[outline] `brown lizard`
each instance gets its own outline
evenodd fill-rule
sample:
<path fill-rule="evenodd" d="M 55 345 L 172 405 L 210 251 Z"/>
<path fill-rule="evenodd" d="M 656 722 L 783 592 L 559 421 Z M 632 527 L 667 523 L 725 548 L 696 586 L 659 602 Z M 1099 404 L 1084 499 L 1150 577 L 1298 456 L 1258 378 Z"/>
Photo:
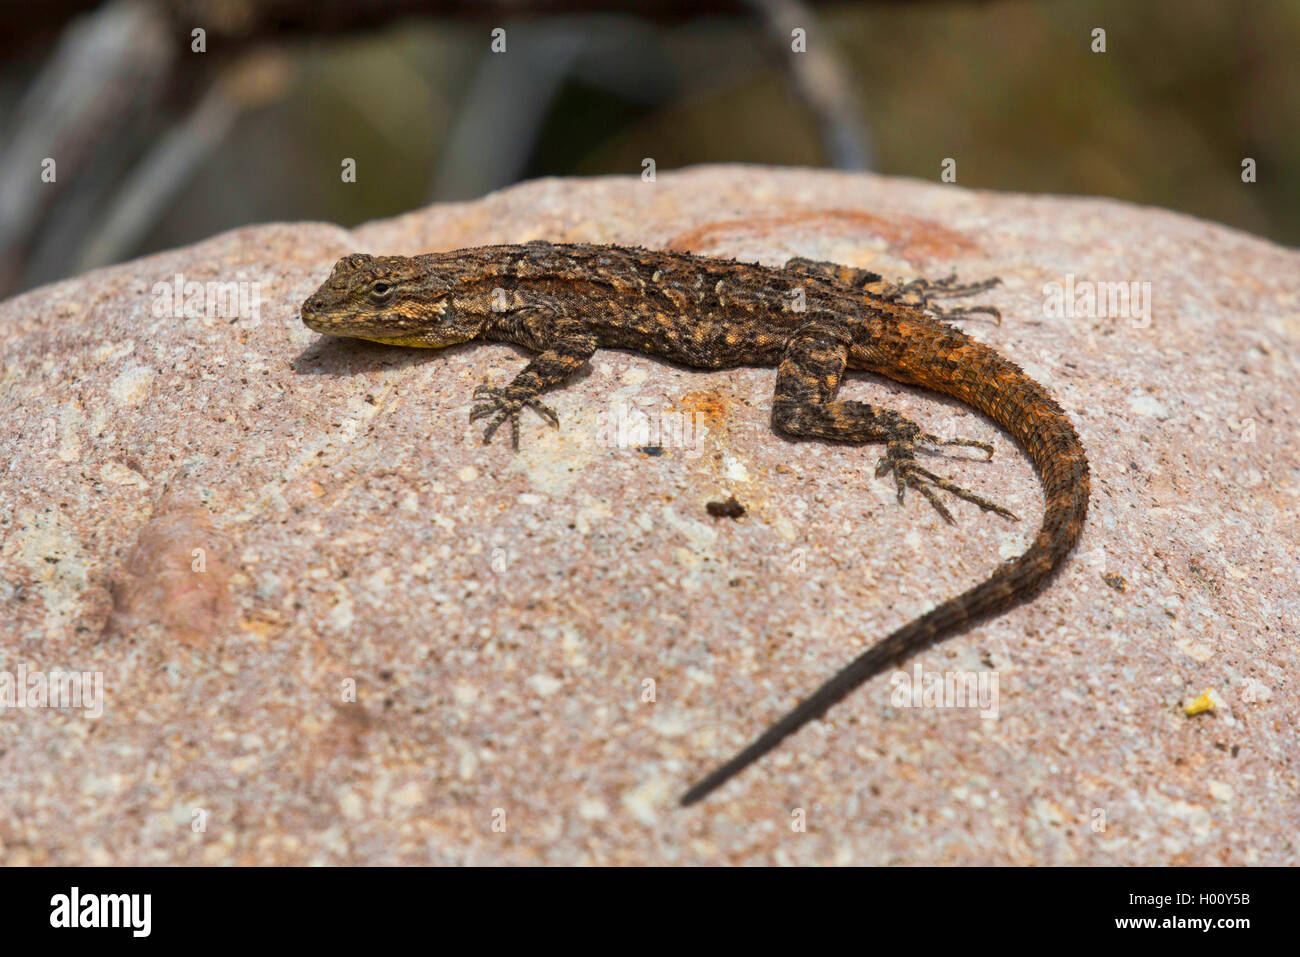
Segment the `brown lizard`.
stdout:
<path fill-rule="evenodd" d="M 772 423 L 789 436 L 886 445 L 876 475 L 892 473 L 900 504 L 907 489 L 918 491 L 949 523 L 953 520 L 939 490 L 1013 520 L 1012 513 L 921 466 L 915 457 L 918 447 L 972 446 L 992 456 L 992 446 L 969 439 L 936 437 L 893 410 L 835 397 L 847 369 L 863 370 L 953 396 L 995 420 L 1026 449 L 1044 486 L 1045 512 L 1040 530 L 1025 554 L 1002 563 L 984 582 L 904 625 L 861 654 L 745 748 L 686 792 L 682 804 L 698 801 L 875 675 L 924 647 L 1029 599 L 1042 588 L 1075 544 L 1084 523 L 1089 495 L 1088 462 L 1076 432 L 1058 404 L 1014 363 L 949 324 L 979 312 L 1001 319 L 992 307 L 940 307 L 935 300 L 986 291 L 998 280 L 961 285 L 953 279 L 892 284 L 874 272 L 799 258 L 780 268 L 640 248 L 537 242 L 404 257 L 347 256 L 302 307 L 303 322 L 316 332 L 398 345 L 437 348 L 473 340 L 513 342 L 537 353 L 508 386 L 476 388 L 470 420 L 488 419 L 485 442 L 506 422 L 518 447 L 518 417 L 526 406 L 556 427 L 559 417 L 538 398 L 582 369 L 598 347 L 628 349 L 699 368 L 777 367 Z"/>

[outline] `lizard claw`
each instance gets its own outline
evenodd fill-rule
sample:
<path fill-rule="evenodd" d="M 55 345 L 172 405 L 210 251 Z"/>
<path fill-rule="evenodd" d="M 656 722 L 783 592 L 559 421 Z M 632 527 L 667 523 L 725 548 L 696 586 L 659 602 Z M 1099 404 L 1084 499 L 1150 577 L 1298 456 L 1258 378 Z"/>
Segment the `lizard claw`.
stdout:
<path fill-rule="evenodd" d="M 993 448 L 991 444 L 976 440 L 961 438 L 944 439 L 928 433 L 922 433 L 917 436 L 918 441 L 938 447 L 967 447 L 976 448 L 986 453 L 986 461 L 991 461 L 993 456 Z"/>
<path fill-rule="evenodd" d="M 552 426 L 558 428 L 558 416 L 554 411 L 534 397 L 523 396 L 508 388 L 502 389 L 493 388 L 484 383 L 475 388 L 473 395 L 479 401 L 472 407 L 469 417 L 471 422 L 493 415 L 483 434 L 484 445 L 489 444 L 494 434 L 501 425 L 508 421 L 511 428 L 512 444 L 515 451 L 519 450 L 519 432 L 518 419 L 523 407 L 531 408 Z"/>
<path fill-rule="evenodd" d="M 924 495 L 942 518 L 951 524 L 955 524 L 955 520 L 934 489 L 941 489 L 955 496 L 1010 520 L 1019 521 L 1012 512 L 928 470 L 917 463 L 913 442 L 908 440 L 890 441 L 876 468 L 876 476 L 880 477 L 890 472 L 894 474 L 899 504 L 904 503 L 906 488 L 912 488 Z M 993 449 L 985 443 L 962 439 L 940 440 L 931 435 L 923 433 L 916 438 L 931 444 L 968 446 L 984 449 L 991 459 Z"/>

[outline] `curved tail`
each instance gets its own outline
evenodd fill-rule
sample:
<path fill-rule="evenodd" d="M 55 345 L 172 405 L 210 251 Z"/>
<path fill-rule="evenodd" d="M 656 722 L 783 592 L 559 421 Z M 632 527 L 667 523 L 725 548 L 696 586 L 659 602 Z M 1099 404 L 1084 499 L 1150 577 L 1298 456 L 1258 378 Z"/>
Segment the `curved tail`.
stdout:
<path fill-rule="evenodd" d="M 681 798 L 681 805 L 694 804 L 778 745 L 783 739 L 819 717 L 864 682 L 929 645 L 963 631 L 985 617 L 1026 601 L 1044 586 L 1078 539 L 1086 514 L 1090 488 L 1086 456 L 1076 432 L 1057 403 L 1015 364 L 953 329 L 945 338 L 978 373 L 955 381 L 932 381 L 915 373 L 898 377 L 953 396 L 984 412 L 1008 430 L 1027 451 L 1040 476 L 1047 504 L 1039 533 L 1025 553 L 1000 565 L 987 580 L 906 624 L 856 658 L 739 753 L 688 790 Z"/>

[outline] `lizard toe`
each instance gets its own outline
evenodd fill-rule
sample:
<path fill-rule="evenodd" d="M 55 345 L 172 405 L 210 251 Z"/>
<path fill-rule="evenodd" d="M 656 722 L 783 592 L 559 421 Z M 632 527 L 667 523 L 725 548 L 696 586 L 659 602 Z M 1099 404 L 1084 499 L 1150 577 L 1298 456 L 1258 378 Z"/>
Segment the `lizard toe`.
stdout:
<path fill-rule="evenodd" d="M 894 473 L 898 502 L 904 503 L 906 488 L 914 489 L 924 496 L 946 522 L 955 524 L 955 519 L 939 497 L 936 489 L 944 491 L 956 497 L 1013 521 L 1020 520 L 1011 511 L 923 467 L 916 461 L 913 447 L 910 442 L 891 442 L 878 463 L 876 473 L 878 477 L 889 472 Z M 983 449 L 991 455 L 991 447 L 973 440 L 949 440 L 939 443 L 967 445 Z M 922 440 L 931 441 L 934 436 L 924 435 Z"/>

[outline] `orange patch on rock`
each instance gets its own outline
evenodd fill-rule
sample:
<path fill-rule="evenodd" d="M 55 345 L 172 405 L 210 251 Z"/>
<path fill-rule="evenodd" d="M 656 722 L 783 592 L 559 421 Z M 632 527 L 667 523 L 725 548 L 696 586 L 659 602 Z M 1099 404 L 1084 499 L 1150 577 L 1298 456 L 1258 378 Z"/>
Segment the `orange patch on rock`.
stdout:
<path fill-rule="evenodd" d="M 729 404 L 725 396 L 715 390 L 706 390 L 685 393 L 676 401 L 676 407 L 680 412 L 692 413 L 710 423 L 718 423 L 725 417 Z"/>
<path fill-rule="evenodd" d="M 979 246 L 964 235 L 931 220 L 912 217 L 884 217 L 859 211 L 832 209 L 808 209 L 773 215 L 760 215 L 710 222 L 672 238 L 667 248 L 674 251 L 701 252 L 758 240 L 769 241 L 778 236 L 784 245 L 804 231 L 824 242 L 828 234 L 850 235 L 856 237 L 880 236 L 888 242 L 892 252 L 903 258 L 949 258 L 978 251 Z"/>
<path fill-rule="evenodd" d="M 169 636 L 184 644 L 201 644 L 211 637 L 227 618 L 230 609 L 229 578 L 225 545 L 212 525 L 208 510 L 195 506 L 181 506 L 161 512 L 142 527 L 123 568 L 110 585 L 114 606 L 109 624 L 112 631 L 123 635 L 159 623 Z"/>

